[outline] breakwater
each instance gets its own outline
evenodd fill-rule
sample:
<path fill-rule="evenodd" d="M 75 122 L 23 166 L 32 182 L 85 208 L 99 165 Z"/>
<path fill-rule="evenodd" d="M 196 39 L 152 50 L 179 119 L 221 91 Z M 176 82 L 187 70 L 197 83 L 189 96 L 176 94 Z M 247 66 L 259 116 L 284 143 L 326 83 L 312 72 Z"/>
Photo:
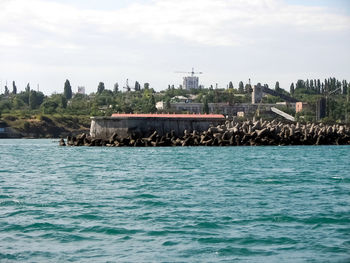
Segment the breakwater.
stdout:
<path fill-rule="evenodd" d="M 69 136 L 66 140 L 60 139 L 60 146 L 105 146 L 110 147 L 133 146 L 139 147 L 146 146 L 249 146 L 272 145 L 350 145 L 350 127 L 345 125 L 336 125 L 316 124 L 312 123 L 304 124 L 297 123 L 287 124 L 275 121 L 264 121 L 260 120 L 255 122 L 249 121 L 242 122 L 226 121 L 224 124 L 210 127 L 206 131 L 188 130 L 184 130 L 181 135 L 177 134 L 173 131 L 162 134 L 155 130 L 148 136 L 138 133 L 133 133 L 127 136 L 122 136 L 115 132 L 108 138 L 104 139 L 98 138 L 85 134 L 81 134 L 77 136 Z"/>

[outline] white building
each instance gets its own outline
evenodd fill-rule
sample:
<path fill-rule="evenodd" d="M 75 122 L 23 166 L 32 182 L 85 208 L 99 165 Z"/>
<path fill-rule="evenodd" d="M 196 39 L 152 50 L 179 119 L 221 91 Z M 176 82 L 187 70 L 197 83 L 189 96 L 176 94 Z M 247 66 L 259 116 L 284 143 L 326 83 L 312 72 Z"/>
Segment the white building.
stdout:
<path fill-rule="evenodd" d="M 77 94 L 81 94 L 85 95 L 85 87 L 81 86 L 78 86 L 78 89 Z"/>
<path fill-rule="evenodd" d="M 186 90 L 194 89 L 198 89 L 199 87 L 199 78 L 194 76 L 188 76 L 183 78 L 183 85 Z"/>

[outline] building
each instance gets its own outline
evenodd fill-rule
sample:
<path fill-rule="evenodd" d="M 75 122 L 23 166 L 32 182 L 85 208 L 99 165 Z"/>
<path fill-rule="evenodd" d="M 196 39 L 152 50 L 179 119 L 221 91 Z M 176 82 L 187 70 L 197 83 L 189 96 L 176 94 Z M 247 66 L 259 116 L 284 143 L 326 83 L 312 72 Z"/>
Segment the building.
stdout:
<path fill-rule="evenodd" d="M 81 94 L 85 95 L 85 87 L 81 86 L 78 86 L 78 89 L 77 94 Z"/>
<path fill-rule="evenodd" d="M 238 104 L 234 104 L 232 105 L 228 103 L 208 103 L 209 113 L 223 114 L 230 116 L 236 116 L 238 112 L 243 112 L 246 114 L 250 113 L 255 112 L 258 107 L 258 104 L 250 104 L 246 103 Z M 168 110 L 171 112 L 186 112 L 193 113 L 197 114 L 204 113 L 204 103 L 190 103 L 182 102 L 170 103 L 170 108 L 166 109 L 165 102 L 161 101 L 156 103 L 156 108 L 159 110 Z M 261 109 L 266 110 L 270 110 L 271 106 L 275 106 L 275 104 L 260 104 Z"/>
<path fill-rule="evenodd" d="M 262 87 L 259 83 L 258 85 L 254 85 L 252 95 L 252 104 L 256 104 L 261 102 L 263 96 L 263 92 Z"/>
<path fill-rule="evenodd" d="M 173 96 L 175 97 L 171 98 L 171 102 L 182 102 L 187 103 L 192 102 L 192 99 L 190 99 L 184 96 Z"/>
<path fill-rule="evenodd" d="M 173 132 L 177 136 L 183 135 L 184 131 L 186 130 L 190 132 L 194 131 L 201 132 L 206 130 L 211 126 L 216 126 L 225 123 L 225 116 L 218 114 L 112 114 L 112 117 L 91 117 L 90 135 L 94 138 L 108 139 L 116 133 L 121 137 L 126 137 L 133 134 L 140 136 L 149 136 L 155 131 L 157 131 L 159 135 L 164 135 L 167 133 Z"/>
<path fill-rule="evenodd" d="M 242 111 L 238 111 L 240 112 L 237 112 L 237 117 L 244 117 L 245 115 L 246 114 Z"/>
<path fill-rule="evenodd" d="M 175 103 L 170 103 L 170 109 L 168 110 L 179 112 L 184 112 L 197 113 L 202 113 L 203 111 L 203 103 L 197 103 L 179 102 L 173 102 Z M 165 102 L 161 101 L 159 102 L 157 102 L 156 105 L 157 110 L 165 110 L 166 108 Z"/>
<path fill-rule="evenodd" d="M 316 108 L 316 119 L 317 121 L 321 120 L 321 119 L 326 117 L 326 100 L 325 98 L 321 98 L 317 101 Z"/>
<path fill-rule="evenodd" d="M 296 102 L 295 107 L 296 113 L 297 113 L 309 108 L 309 107 L 308 103 L 304 102 Z"/>
<path fill-rule="evenodd" d="M 199 87 L 199 78 L 194 76 L 188 76 L 183 78 L 183 85 L 186 90 L 194 89 L 198 89 Z"/>
<path fill-rule="evenodd" d="M 284 106 L 288 108 L 296 109 L 296 103 L 292 102 L 276 102 L 276 105 L 279 106 Z"/>
<path fill-rule="evenodd" d="M 284 92 L 279 92 L 275 90 L 270 89 L 266 84 L 263 86 L 259 83 L 253 87 L 252 98 L 252 104 L 262 103 L 262 97 L 268 94 L 276 97 L 280 97 L 282 100 L 292 103 L 294 103 L 298 101 L 294 98 L 289 96 L 289 95 L 282 93 Z"/>

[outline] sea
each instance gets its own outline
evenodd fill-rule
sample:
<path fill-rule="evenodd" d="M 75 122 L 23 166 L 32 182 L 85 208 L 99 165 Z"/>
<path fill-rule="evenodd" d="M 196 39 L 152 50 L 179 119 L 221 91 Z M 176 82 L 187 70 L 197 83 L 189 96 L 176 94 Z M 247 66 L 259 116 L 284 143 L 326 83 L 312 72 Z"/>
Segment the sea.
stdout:
<path fill-rule="evenodd" d="M 350 262 L 350 146 L 217 147 L 112 148 L 104 147 L 58 147 L 58 140 L 44 139 L 0 139 L 0 262 L 343 262 Z"/>

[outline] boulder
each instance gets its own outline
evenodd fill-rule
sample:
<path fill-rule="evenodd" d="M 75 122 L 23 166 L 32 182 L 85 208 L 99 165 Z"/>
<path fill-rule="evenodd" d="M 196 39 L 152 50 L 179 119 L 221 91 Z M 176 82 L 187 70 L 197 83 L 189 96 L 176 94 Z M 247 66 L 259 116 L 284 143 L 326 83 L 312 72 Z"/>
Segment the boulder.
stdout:
<path fill-rule="evenodd" d="M 61 138 L 59 142 L 59 146 L 66 146 L 66 144 L 63 138 Z"/>

